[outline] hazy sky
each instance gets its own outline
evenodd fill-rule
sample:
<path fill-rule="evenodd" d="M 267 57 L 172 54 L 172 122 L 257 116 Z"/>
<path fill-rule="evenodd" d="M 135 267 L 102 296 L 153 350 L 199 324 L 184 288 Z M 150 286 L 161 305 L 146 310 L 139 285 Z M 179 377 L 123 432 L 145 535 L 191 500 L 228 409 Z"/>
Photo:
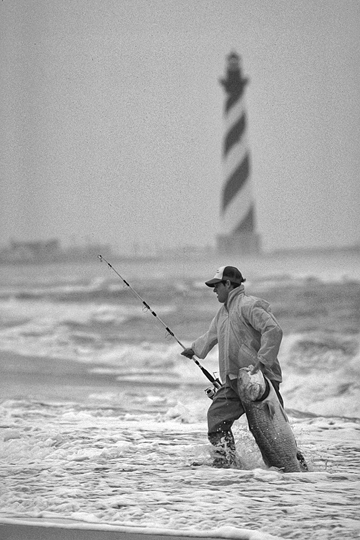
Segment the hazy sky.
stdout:
<path fill-rule="evenodd" d="M 253 183 L 256 200 L 257 225 L 265 251 L 285 247 L 346 245 L 360 242 L 360 0 L 2 0 L 0 4 L 0 155 L 1 163 L 0 211 L 1 245 L 13 238 L 21 240 L 59 238 L 65 243 L 94 241 L 111 243 L 116 250 L 131 250 L 134 244 L 165 246 L 214 244 L 219 228 L 220 189 L 222 184 L 223 90 L 218 81 L 225 74 L 225 58 L 233 49 L 241 55 L 244 74 L 251 79 L 246 91 Z"/>

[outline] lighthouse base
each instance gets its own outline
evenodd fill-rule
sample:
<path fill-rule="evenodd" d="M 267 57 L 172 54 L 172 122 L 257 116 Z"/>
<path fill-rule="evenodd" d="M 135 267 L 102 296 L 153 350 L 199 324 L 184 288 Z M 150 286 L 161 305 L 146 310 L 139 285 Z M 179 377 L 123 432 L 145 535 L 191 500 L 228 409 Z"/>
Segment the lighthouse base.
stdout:
<path fill-rule="evenodd" d="M 245 233 L 240 233 L 229 235 L 218 235 L 217 240 L 217 250 L 220 255 L 253 255 L 260 254 L 261 250 L 260 243 L 260 235 L 253 233 L 247 232 Z"/>

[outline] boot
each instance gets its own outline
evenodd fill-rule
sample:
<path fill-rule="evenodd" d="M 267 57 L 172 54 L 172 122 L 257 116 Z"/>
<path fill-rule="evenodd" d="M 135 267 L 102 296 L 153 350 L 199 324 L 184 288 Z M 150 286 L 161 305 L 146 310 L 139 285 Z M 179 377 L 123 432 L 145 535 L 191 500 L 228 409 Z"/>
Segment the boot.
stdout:
<path fill-rule="evenodd" d="M 309 469 L 306 461 L 305 458 L 302 453 L 298 450 L 296 456 L 299 462 L 300 467 L 302 471 L 309 471 Z"/>
<path fill-rule="evenodd" d="M 219 468 L 229 468 L 234 465 L 236 465 L 236 452 L 235 443 L 233 435 L 231 431 L 224 432 L 213 433 L 208 436 L 210 443 L 214 446 L 215 450 L 215 457 L 213 462 L 213 466 Z"/>

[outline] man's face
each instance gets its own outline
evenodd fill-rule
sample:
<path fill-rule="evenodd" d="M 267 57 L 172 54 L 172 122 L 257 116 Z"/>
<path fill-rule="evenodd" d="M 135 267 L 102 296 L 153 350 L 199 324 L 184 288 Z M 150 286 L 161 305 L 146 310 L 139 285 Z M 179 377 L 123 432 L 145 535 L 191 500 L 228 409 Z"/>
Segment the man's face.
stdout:
<path fill-rule="evenodd" d="M 215 285 L 213 289 L 215 294 L 217 295 L 218 302 L 223 303 L 225 303 L 228 297 L 230 290 L 230 286 L 229 282 L 220 282 Z"/>

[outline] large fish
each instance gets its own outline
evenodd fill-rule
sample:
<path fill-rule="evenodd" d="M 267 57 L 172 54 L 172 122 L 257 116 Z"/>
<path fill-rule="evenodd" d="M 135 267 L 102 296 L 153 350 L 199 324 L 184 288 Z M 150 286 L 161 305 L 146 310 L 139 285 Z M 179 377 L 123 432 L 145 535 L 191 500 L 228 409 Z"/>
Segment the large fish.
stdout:
<path fill-rule="evenodd" d="M 261 452 L 265 464 L 269 467 L 275 467 L 285 472 L 296 472 L 308 470 L 304 457 L 298 449 L 297 444 L 286 414 L 277 397 L 275 390 L 267 378 L 260 371 L 251 375 L 251 367 L 240 369 L 238 380 L 238 391 L 245 410 L 250 430 Z"/>

